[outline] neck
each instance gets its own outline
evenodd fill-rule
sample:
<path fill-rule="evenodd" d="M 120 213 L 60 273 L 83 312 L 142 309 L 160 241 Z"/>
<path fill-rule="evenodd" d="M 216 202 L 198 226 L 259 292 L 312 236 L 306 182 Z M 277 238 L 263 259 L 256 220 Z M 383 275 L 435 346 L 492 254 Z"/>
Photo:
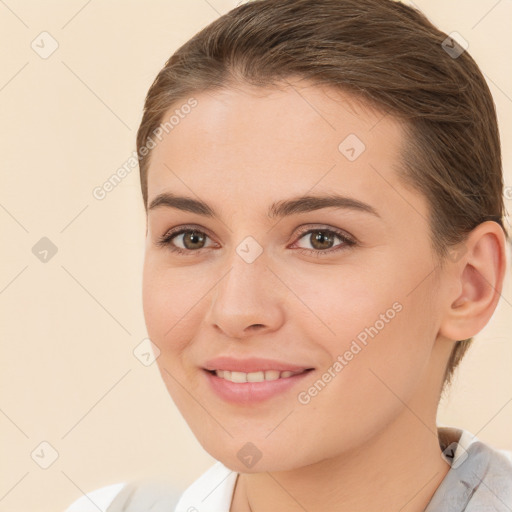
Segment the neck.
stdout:
<path fill-rule="evenodd" d="M 441 482 L 450 468 L 441 456 L 435 421 L 424 423 L 408 409 L 404 409 L 403 413 L 383 431 L 355 450 L 307 466 L 285 471 L 248 474 L 243 472 L 238 476 L 230 512 L 265 512 L 269 510 L 279 510 L 283 512 L 297 512 L 306 510 L 310 512 L 330 511 L 345 512 L 360 510 L 367 512 L 381 512 L 385 502 L 387 510 L 399 510 L 403 512 L 423 512 Z"/>

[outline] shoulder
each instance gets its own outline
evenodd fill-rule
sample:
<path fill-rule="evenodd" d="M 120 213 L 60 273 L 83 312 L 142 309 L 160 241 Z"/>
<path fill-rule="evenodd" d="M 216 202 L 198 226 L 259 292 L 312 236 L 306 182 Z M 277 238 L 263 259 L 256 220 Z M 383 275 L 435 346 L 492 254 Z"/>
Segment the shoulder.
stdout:
<path fill-rule="evenodd" d="M 503 449 L 495 449 L 495 451 L 499 454 L 502 459 L 503 463 L 504 463 L 508 466 L 506 467 L 512 468 L 512 451 Z"/>
<path fill-rule="evenodd" d="M 221 462 L 218 461 L 205 472 L 184 491 L 179 500 L 174 512 L 188 512 L 192 510 L 199 510 L 202 512 L 229 512 L 236 481 L 238 473 L 224 466 Z"/>
<path fill-rule="evenodd" d="M 105 511 L 122 489 L 127 485 L 126 482 L 121 482 L 96 489 L 82 496 L 73 502 L 64 512 L 98 512 L 98 509 L 104 511 Z"/>
<path fill-rule="evenodd" d="M 433 512 L 439 510 L 445 510 L 448 505 L 457 509 L 469 512 L 480 512 L 494 510 L 503 510 L 503 504 L 512 504 L 512 455 L 510 451 L 498 449 L 482 441 L 475 435 L 466 430 L 453 427 L 440 429 L 440 439 L 444 457 L 451 467 L 433 496 L 425 512 Z"/>
<path fill-rule="evenodd" d="M 468 497 L 468 512 L 490 510 L 510 510 L 509 506 L 512 502 L 512 453 L 507 450 L 500 449 L 482 441 L 474 436 L 466 446 L 466 451 L 463 455 L 460 466 L 456 470 L 459 480 L 463 481 L 468 489 L 472 490 L 472 495 Z"/>
<path fill-rule="evenodd" d="M 149 509 L 157 511 L 161 510 L 172 511 L 178 502 L 180 491 L 171 483 L 165 480 L 154 479 L 141 479 L 110 485 L 94 490 L 79 498 L 63 512 L 140 512 Z"/>

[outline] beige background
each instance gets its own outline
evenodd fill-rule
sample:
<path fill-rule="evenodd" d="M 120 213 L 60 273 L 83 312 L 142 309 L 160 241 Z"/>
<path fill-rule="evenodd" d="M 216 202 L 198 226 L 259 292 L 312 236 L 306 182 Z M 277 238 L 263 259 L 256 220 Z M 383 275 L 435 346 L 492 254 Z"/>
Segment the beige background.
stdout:
<path fill-rule="evenodd" d="M 214 462 L 198 444 L 165 391 L 155 364 L 145 367 L 132 352 L 146 335 L 141 303 L 141 277 L 145 222 L 137 167 L 101 202 L 91 194 L 132 156 L 145 93 L 160 68 L 173 51 L 201 28 L 236 5 L 235 0 L 92 0 L 44 1 L 0 0 L 0 102 L 1 170 L 0 209 L 2 257 L 0 272 L 0 298 L 2 362 L 0 376 L 0 511 L 59 511 L 83 493 L 104 485 L 144 476 L 166 476 L 182 489 Z M 509 266 L 505 289 L 497 312 L 464 361 L 449 399 L 442 402 L 438 422 L 464 427 L 498 448 L 512 449 L 512 397 L 512 295 Z M 510 65 L 512 3 L 506 0 L 415 1 L 417 5 L 445 32 L 458 31 L 469 44 L 469 50 L 485 72 L 498 109 L 503 141 L 510 141 L 512 129 L 512 77 Z M 31 249 L 43 237 L 49 238 L 59 251 L 45 263 L 36 258 Z M 33 40 L 43 52 L 40 33 L 47 30 L 60 46 L 45 60 L 30 47 Z M 504 160 L 507 185 L 512 185 L 510 144 L 504 144 Z M 50 461 L 51 449 L 39 444 L 46 440 L 58 453 L 58 458 L 45 470 L 37 464 Z M 45 39 L 44 48 L 50 49 L 51 40 Z M 510 188 L 506 207 L 511 210 Z"/>

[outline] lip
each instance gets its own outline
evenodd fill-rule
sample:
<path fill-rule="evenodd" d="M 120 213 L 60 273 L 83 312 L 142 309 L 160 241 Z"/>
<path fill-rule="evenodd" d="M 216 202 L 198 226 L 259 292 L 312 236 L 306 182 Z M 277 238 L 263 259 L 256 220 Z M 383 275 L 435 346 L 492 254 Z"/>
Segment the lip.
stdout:
<path fill-rule="evenodd" d="M 306 371 L 292 376 L 271 381 L 255 382 L 234 383 L 219 377 L 209 370 L 203 369 L 202 371 L 206 377 L 212 391 L 223 400 L 239 405 L 250 405 L 264 401 L 290 390 L 307 376 L 314 370 Z M 283 371 L 287 371 L 290 365 L 288 365 Z M 268 368 L 272 370 L 277 368 Z"/>
<path fill-rule="evenodd" d="M 313 368 L 309 366 L 303 366 L 280 361 L 272 359 L 258 358 L 237 359 L 227 356 L 221 356 L 207 361 L 202 368 L 209 371 L 218 370 L 225 370 L 249 373 L 258 371 L 275 370 L 282 372 L 287 371 L 297 372 Z"/>

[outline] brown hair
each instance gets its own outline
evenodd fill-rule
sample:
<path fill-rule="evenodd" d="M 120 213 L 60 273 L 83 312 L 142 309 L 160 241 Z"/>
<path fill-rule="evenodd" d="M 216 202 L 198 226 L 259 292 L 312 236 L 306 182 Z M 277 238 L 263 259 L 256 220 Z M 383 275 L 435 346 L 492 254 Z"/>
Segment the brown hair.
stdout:
<path fill-rule="evenodd" d="M 262 87 L 274 86 L 293 76 L 348 92 L 367 103 L 406 122 L 408 130 L 399 173 L 404 182 L 426 196 L 430 207 L 430 233 L 433 250 L 440 263 L 461 254 L 460 247 L 468 233 L 479 224 L 487 220 L 498 222 L 509 238 L 503 223 L 504 210 L 501 154 L 496 112 L 490 91 L 476 63 L 460 45 L 430 23 L 424 15 L 413 8 L 391 0 L 255 0 L 237 7 L 210 24 L 179 48 L 168 60 L 152 84 L 146 97 L 143 116 L 137 135 L 141 182 L 144 204 L 147 211 L 147 174 L 150 156 L 149 143 L 171 106 L 195 94 L 245 83 Z M 456 342 L 445 371 L 443 389 L 450 384 L 453 372 L 472 342 L 471 338 Z"/>

